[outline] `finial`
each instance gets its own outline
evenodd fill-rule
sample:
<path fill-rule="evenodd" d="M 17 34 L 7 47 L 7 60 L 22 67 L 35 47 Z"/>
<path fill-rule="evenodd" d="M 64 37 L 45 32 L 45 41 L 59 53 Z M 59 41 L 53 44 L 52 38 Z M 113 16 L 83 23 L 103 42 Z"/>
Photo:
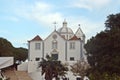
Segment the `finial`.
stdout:
<path fill-rule="evenodd" d="M 63 27 L 67 27 L 67 23 L 65 18 L 64 20 L 63 25 Z"/>
<path fill-rule="evenodd" d="M 77 25 L 80 27 L 80 24 Z"/>
<path fill-rule="evenodd" d="M 52 24 L 54 24 L 54 28 L 56 32 L 56 26 L 57 22 L 56 21 Z"/>

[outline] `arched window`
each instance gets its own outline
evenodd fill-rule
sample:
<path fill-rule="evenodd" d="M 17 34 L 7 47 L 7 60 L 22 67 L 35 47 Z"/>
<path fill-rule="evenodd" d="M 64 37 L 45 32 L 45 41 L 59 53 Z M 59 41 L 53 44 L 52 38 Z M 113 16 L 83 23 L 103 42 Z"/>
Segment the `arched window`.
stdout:
<path fill-rule="evenodd" d="M 58 41 L 54 40 L 52 42 L 52 49 L 57 49 L 57 42 Z"/>

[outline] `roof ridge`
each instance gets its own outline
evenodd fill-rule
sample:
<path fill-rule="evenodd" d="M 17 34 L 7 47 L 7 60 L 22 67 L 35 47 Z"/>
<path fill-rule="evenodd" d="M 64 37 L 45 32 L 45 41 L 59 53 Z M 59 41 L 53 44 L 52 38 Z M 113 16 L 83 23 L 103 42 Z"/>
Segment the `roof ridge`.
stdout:
<path fill-rule="evenodd" d="M 80 40 L 80 38 L 79 38 L 75 35 L 70 39 L 68 40 Z"/>
<path fill-rule="evenodd" d="M 41 37 L 38 35 L 36 36 L 31 40 L 29 41 L 42 41 Z"/>

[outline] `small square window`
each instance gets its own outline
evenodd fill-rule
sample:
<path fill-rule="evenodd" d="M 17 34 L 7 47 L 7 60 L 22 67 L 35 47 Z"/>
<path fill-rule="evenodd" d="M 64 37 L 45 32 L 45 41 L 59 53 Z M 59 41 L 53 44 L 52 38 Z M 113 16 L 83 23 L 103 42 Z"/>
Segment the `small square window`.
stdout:
<path fill-rule="evenodd" d="M 41 59 L 39 58 L 34 59 L 37 61 L 38 61 Z"/>
<path fill-rule="evenodd" d="M 74 57 L 70 57 L 70 61 L 74 61 Z"/>

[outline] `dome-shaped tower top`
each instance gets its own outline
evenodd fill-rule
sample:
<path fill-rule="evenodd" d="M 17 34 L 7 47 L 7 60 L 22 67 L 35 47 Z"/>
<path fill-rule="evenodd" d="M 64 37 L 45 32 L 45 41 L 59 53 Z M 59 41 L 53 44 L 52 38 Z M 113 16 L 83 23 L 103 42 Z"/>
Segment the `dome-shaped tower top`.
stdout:
<path fill-rule="evenodd" d="M 64 20 L 63 25 L 63 27 L 59 28 L 58 31 L 61 36 L 64 36 L 64 38 L 69 40 L 74 34 L 71 28 L 67 27 L 67 23 L 66 20 Z"/>
<path fill-rule="evenodd" d="M 63 25 L 63 27 L 59 28 L 58 31 L 60 34 L 73 34 L 73 32 L 71 28 L 67 27 L 67 23 L 66 20 L 64 20 Z"/>

